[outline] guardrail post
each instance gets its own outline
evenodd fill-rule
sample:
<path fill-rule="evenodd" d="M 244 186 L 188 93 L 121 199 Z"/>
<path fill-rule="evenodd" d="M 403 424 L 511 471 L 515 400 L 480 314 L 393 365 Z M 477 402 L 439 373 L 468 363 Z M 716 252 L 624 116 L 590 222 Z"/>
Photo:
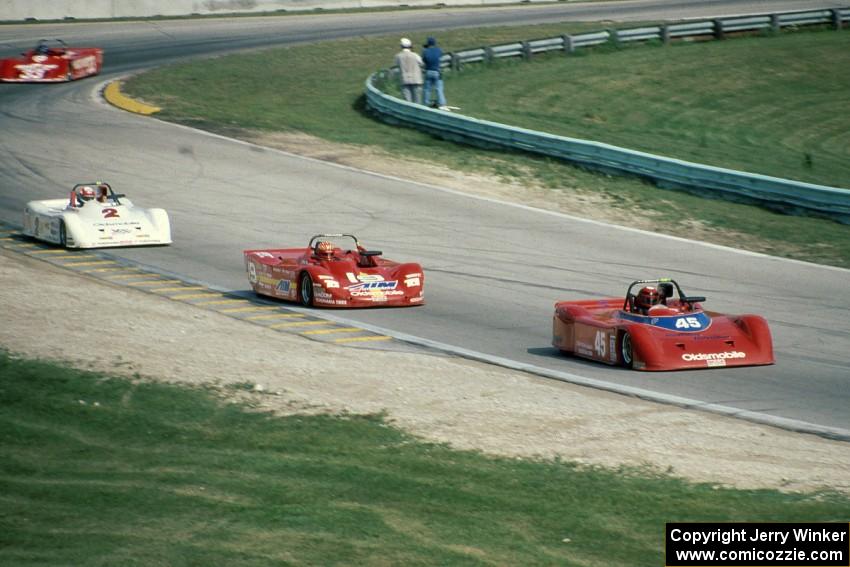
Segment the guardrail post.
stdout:
<path fill-rule="evenodd" d="M 484 54 L 485 62 L 489 64 L 493 61 L 494 57 L 494 53 L 492 47 L 488 46 L 487 45 L 484 49 Z"/>
<path fill-rule="evenodd" d="M 455 53 L 451 53 L 451 69 L 455 71 L 459 71 L 461 64 L 460 57 Z"/>
<path fill-rule="evenodd" d="M 662 44 L 666 45 L 670 43 L 670 30 L 667 24 L 661 26 L 660 32 Z"/>
<path fill-rule="evenodd" d="M 771 14 L 770 19 L 771 17 L 771 29 L 772 33 L 776 34 L 781 31 L 781 26 L 779 16 L 778 14 Z"/>
<path fill-rule="evenodd" d="M 842 30 L 842 23 L 841 14 L 838 9 L 830 9 L 833 29 L 838 30 Z"/>
<path fill-rule="evenodd" d="M 725 38 L 723 24 L 722 20 L 717 19 L 713 21 L 714 35 L 715 39 L 721 40 Z"/>
<path fill-rule="evenodd" d="M 569 55 L 574 53 L 576 48 L 574 42 L 573 37 L 567 33 L 562 36 L 563 40 L 563 46 L 565 54 Z"/>
<path fill-rule="evenodd" d="M 532 51 L 529 42 L 525 41 L 521 41 L 522 47 L 522 55 L 523 59 L 527 60 L 531 59 L 532 55 Z"/>
<path fill-rule="evenodd" d="M 615 47 L 620 48 L 621 44 L 617 29 L 608 29 L 607 32 L 609 37 L 608 38 L 609 43 Z"/>

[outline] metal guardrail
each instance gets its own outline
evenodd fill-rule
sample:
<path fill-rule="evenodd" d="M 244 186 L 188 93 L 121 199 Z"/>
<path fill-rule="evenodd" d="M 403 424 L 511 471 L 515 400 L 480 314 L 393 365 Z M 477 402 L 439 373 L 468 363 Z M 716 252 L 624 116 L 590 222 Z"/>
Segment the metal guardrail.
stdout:
<path fill-rule="evenodd" d="M 632 150 L 602 143 L 559 136 L 444 112 L 407 102 L 384 93 L 377 87 L 394 77 L 397 68 L 375 72 L 366 81 L 366 106 L 381 119 L 387 122 L 411 126 L 449 140 L 485 147 L 521 150 L 558 158 L 592 169 L 613 173 L 634 175 L 649 179 L 663 187 L 684 189 L 700 195 L 758 204 L 787 213 L 825 216 L 850 225 L 850 189 L 837 188 L 783 179 L 694 163 Z M 444 54 L 442 66 L 456 70 L 467 64 L 511 57 L 532 58 L 534 54 L 557 50 L 571 53 L 578 48 L 604 44 L 654 40 L 668 42 L 674 39 L 706 36 L 720 39 L 731 33 L 751 32 L 767 29 L 776 31 L 790 26 L 829 25 L 840 30 L 850 19 L 850 8 L 757 15 L 618 30 L 606 30 L 576 35 L 568 35 L 468 49 Z"/>

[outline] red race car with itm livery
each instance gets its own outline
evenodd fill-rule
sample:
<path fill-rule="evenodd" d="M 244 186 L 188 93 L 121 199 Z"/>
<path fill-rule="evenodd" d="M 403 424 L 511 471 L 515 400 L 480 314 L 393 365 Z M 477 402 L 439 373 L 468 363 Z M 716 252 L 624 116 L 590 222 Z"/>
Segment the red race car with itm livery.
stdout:
<path fill-rule="evenodd" d="M 317 306 L 337 308 L 351 308 L 385 306 L 412 306 L 424 304 L 424 272 L 418 263 L 399 263 L 381 257 L 382 252 L 364 248 L 355 236 L 350 234 L 319 234 L 311 238 L 306 248 L 247 250 L 243 252 L 249 280 L 256 293 L 276 298 L 299 302 L 304 306 Z"/>
<path fill-rule="evenodd" d="M 8 58 L 0 60 L 0 81 L 7 82 L 29 82 L 33 83 L 52 82 L 66 82 L 97 74 L 101 71 L 103 62 L 103 50 L 95 47 L 69 47 L 61 40 L 54 40 L 50 42 L 42 39 L 35 48 L 24 52 L 18 57 Z"/>
<path fill-rule="evenodd" d="M 620 365 L 639 370 L 658 371 L 774 364 L 774 358 L 771 334 L 765 319 L 757 315 L 727 315 L 703 310 L 701 304 L 706 298 L 685 295 L 676 281 L 666 278 L 633 281 L 624 297 L 556 302 L 553 320 L 553 345 L 563 352 L 613 365 Z"/>

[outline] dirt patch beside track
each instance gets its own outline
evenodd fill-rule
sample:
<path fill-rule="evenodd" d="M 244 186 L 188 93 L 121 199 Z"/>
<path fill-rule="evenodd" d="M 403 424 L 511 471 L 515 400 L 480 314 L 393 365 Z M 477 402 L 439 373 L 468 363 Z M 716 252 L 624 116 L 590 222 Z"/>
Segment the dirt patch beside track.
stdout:
<path fill-rule="evenodd" d="M 196 307 L 93 279 L 5 250 L 0 250 L 1 311 L 0 346 L 25 356 L 65 361 L 75 366 L 125 376 L 219 386 L 230 384 L 262 385 L 264 391 L 240 390 L 250 404 L 285 414 L 308 412 L 386 413 L 390 422 L 424 439 L 505 456 L 529 458 L 559 458 L 608 467 L 631 466 L 705 482 L 747 488 L 776 488 L 786 490 L 812 490 L 826 487 L 850 493 L 850 443 L 835 442 L 694 411 L 689 411 L 557 382 L 452 357 L 366 350 L 325 344 L 277 332 Z"/>

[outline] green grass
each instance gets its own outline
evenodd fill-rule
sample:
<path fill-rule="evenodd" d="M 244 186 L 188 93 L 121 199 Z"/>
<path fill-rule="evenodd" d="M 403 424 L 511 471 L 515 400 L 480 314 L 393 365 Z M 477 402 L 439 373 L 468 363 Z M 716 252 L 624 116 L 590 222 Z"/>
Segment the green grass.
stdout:
<path fill-rule="evenodd" d="M 709 42 L 697 46 L 684 44 L 626 49 L 616 53 L 595 54 L 585 50 L 585 56 L 540 58 L 531 64 L 510 64 L 473 68 L 456 76 L 451 83 L 452 98 L 468 115 L 562 135 L 593 140 L 700 163 L 838 187 L 850 187 L 850 53 L 850 33 L 824 32 L 788 33 L 773 37 L 751 37 Z"/>
<path fill-rule="evenodd" d="M 775 492 L 719 489 L 638 471 L 610 471 L 578 467 L 568 463 L 491 458 L 418 441 L 387 425 L 379 416 L 274 416 L 222 401 L 222 391 L 115 378 L 0 354 L 0 565 L 156 566 L 227 565 L 512 565 L 653 566 L 662 564 L 664 523 L 676 521 L 844 521 L 850 514 L 850 500 L 835 494 L 792 495 Z"/>
<path fill-rule="evenodd" d="M 662 190 L 634 178 L 613 178 L 521 153 L 483 151 L 440 140 L 411 129 L 381 124 L 365 113 L 363 91 L 366 76 L 391 64 L 396 50 L 397 36 L 380 38 L 362 38 L 265 51 L 261 54 L 240 54 L 159 69 L 131 79 L 124 89 L 130 94 L 163 107 L 161 118 L 247 139 L 255 131 L 302 131 L 331 141 L 380 148 L 393 155 L 424 159 L 453 169 L 497 175 L 506 179 L 559 192 L 600 195 L 611 209 L 642 219 L 648 216 L 658 231 L 797 259 L 850 267 L 850 227 L 827 220 L 788 216 L 747 205 L 703 199 L 683 193 Z M 654 62 L 666 70 L 667 61 L 688 62 L 697 70 L 718 49 L 732 68 L 748 64 L 753 46 L 770 45 L 781 51 L 785 41 L 825 45 L 818 53 L 824 61 L 846 60 L 846 33 L 822 32 L 772 38 L 736 39 L 720 43 L 678 45 L 665 49 L 649 46 L 572 58 L 548 57 L 530 64 L 504 63 L 493 69 L 482 67 L 446 78 L 449 102 L 475 112 L 471 101 L 486 93 L 510 89 L 504 77 L 524 84 L 526 72 L 540 80 L 550 74 L 547 69 L 568 65 L 568 75 L 587 64 L 605 70 L 604 77 L 624 77 L 648 90 L 657 83 L 650 74 Z M 598 29 L 603 24 L 564 24 L 432 32 L 447 50 Z M 734 122 L 725 123 L 722 131 L 709 135 L 691 131 L 692 124 L 710 125 L 722 111 L 705 117 L 697 105 L 692 116 L 686 111 L 675 112 L 676 122 L 659 129 L 677 140 L 692 139 L 717 153 L 723 149 L 725 136 L 743 140 L 761 140 L 761 133 L 754 137 L 750 124 L 739 124 L 744 131 L 736 134 Z M 826 159 L 826 149 L 839 154 L 838 141 L 847 139 L 848 127 L 836 134 L 832 143 L 822 137 L 815 148 L 805 141 L 801 149 L 787 150 L 806 171 L 822 172 L 829 166 L 836 178 L 849 166 L 837 159 Z M 805 109 L 786 107 L 786 92 L 775 97 L 765 83 L 774 77 L 766 72 L 753 77 L 762 94 L 758 116 L 794 116 Z M 595 80 L 591 108 L 577 113 L 593 115 L 610 98 L 618 100 L 619 115 L 629 115 L 621 81 Z M 682 107 L 686 102 L 664 82 L 651 99 L 655 113 L 665 99 Z M 809 82 L 831 84 L 848 74 L 846 65 L 810 78 Z M 850 121 L 846 112 L 838 111 L 847 101 L 836 100 L 827 121 L 833 129 L 835 121 Z M 563 96 L 549 107 L 555 115 L 570 107 L 565 80 Z M 793 139 L 776 126 L 771 132 L 782 139 L 763 141 L 781 147 Z M 603 125 L 582 118 L 594 128 L 617 127 L 606 113 Z M 642 77 L 633 77 L 629 70 L 636 60 L 643 61 Z M 689 77 L 704 84 L 713 82 L 712 77 L 696 74 Z M 807 169 L 801 150 L 810 153 L 812 168 Z M 806 129 L 812 144 L 820 129 Z M 783 125 L 798 124 L 798 119 L 782 118 Z M 735 79 L 745 81 L 750 75 L 734 72 Z M 728 156 L 736 159 L 744 151 L 734 150 Z M 687 92 L 700 93 L 700 86 L 690 86 Z M 703 106 L 711 107 L 710 97 L 704 97 Z M 413 39 L 420 42 L 429 32 Z M 573 210 L 580 217 L 586 211 Z M 806 67 L 794 66 L 798 73 Z"/>

